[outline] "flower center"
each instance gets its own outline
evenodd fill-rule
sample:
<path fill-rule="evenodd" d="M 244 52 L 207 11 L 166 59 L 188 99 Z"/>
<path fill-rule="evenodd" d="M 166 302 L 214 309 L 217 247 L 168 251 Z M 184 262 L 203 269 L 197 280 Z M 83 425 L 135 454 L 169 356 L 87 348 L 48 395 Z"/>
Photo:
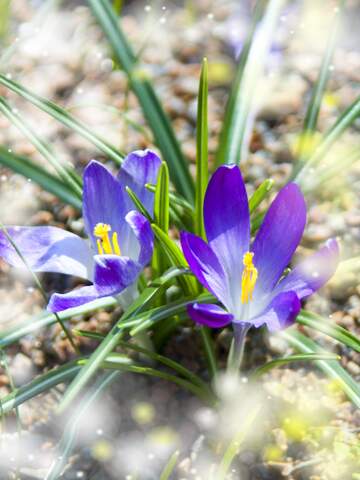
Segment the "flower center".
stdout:
<path fill-rule="evenodd" d="M 94 234 L 97 238 L 97 242 L 98 252 L 100 255 L 105 254 L 112 254 L 121 255 L 121 251 L 119 245 L 117 236 L 117 232 L 113 232 L 112 236 L 110 241 L 109 231 L 111 231 L 111 227 L 109 224 L 99 223 L 94 227 Z"/>
<path fill-rule="evenodd" d="M 243 303 L 247 303 L 252 300 L 252 297 L 258 276 L 258 272 L 253 263 L 253 258 L 254 252 L 246 252 L 243 257 L 244 269 L 242 275 L 242 279 L 241 302 Z"/>

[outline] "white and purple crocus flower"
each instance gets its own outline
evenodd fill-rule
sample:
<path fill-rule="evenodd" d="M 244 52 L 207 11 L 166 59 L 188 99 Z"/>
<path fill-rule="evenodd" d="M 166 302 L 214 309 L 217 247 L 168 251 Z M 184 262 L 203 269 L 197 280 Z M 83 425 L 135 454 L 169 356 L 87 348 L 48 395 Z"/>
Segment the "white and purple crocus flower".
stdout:
<path fill-rule="evenodd" d="M 117 177 L 113 176 L 107 168 L 97 161 L 91 161 L 85 169 L 83 177 L 83 214 L 85 230 L 90 241 L 85 240 L 74 234 L 60 228 L 49 226 L 27 227 L 7 227 L 7 232 L 32 270 L 40 272 L 56 272 L 83 278 L 92 283 L 64 294 L 55 293 L 51 296 L 48 306 L 48 311 L 57 312 L 81 305 L 101 297 L 117 295 L 128 289 L 136 290 L 136 281 L 139 275 L 152 256 L 154 239 L 151 227 L 147 219 L 134 208 L 125 188 L 129 186 L 135 193 L 151 214 L 153 210 L 153 193 L 144 188 L 146 183 L 156 183 L 158 172 L 161 162 L 158 156 L 150 150 L 132 152 L 127 156 Z M 7 238 L 4 232 L 0 232 L 0 256 L 11 265 L 24 268 L 24 263 Z"/>
<path fill-rule="evenodd" d="M 290 183 L 281 190 L 273 201 L 253 242 L 250 242 L 250 220 L 248 200 L 243 180 L 239 168 L 233 165 L 219 167 L 210 180 L 204 200 L 204 222 L 208 243 L 191 233 L 185 232 L 181 233 L 181 243 L 183 251 L 190 268 L 201 284 L 209 290 L 223 305 L 194 303 L 188 307 L 189 316 L 197 323 L 215 328 L 220 328 L 232 323 L 235 331 L 247 329 L 251 326 L 259 327 L 266 324 L 270 331 L 275 331 L 288 326 L 293 323 L 301 307 L 300 301 L 317 291 L 333 274 L 338 263 L 339 249 L 335 239 L 328 240 L 325 246 L 308 257 L 284 277 L 284 271 L 288 265 L 302 237 L 306 221 L 306 207 L 303 196 L 296 184 Z"/>

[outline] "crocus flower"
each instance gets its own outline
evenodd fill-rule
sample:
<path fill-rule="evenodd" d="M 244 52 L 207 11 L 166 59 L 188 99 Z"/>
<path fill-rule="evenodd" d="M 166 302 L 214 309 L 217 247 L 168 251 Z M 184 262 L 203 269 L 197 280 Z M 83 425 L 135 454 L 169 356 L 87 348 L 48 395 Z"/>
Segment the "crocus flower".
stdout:
<path fill-rule="evenodd" d="M 85 286 L 63 294 L 56 293 L 51 296 L 48 306 L 49 311 L 56 312 L 81 305 L 101 297 L 117 295 L 134 285 L 139 274 L 151 258 L 153 249 L 153 235 L 150 224 L 145 217 L 135 210 L 124 187 L 129 186 L 136 194 L 151 214 L 153 209 L 153 194 L 145 189 L 145 183 L 156 183 L 157 175 L 161 161 L 155 153 L 149 150 L 133 152 L 127 156 L 117 177 L 113 176 L 107 168 L 97 161 L 91 161 L 85 169 L 83 177 L 83 214 L 85 230 L 90 241 L 85 240 L 74 234 L 60 228 L 49 226 L 27 227 L 7 227 L 7 232 L 32 270 L 40 272 L 55 272 L 80 277 L 90 281 L 91 285 Z M 7 238 L 4 232 L 0 232 L 0 256 L 11 265 L 24 268 L 24 263 Z"/>
<path fill-rule="evenodd" d="M 188 307 L 189 316 L 197 323 L 216 328 L 223 327 L 232 322 L 235 330 L 237 325 L 260 326 L 266 324 L 270 331 L 281 329 L 293 323 L 300 309 L 300 301 L 318 290 L 333 274 L 338 263 L 339 251 L 336 239 L 331 239 L 318 251 L 308 257 L 284 277 L 284 270 L 288 265 L 301 239 L 306 221 L 306 208 L 303 196 L 296 184 L 290 182 L 280 191 L 272 203 L 252 244 L 250 242 L 250 221 L 248 201 L 244 183 L 239 168 L 234 165 L 220 166 L 210 180 L 204 200 L 204 222 L 208 243 L 191 233 L 185 232 L 181 233 L 181 243 L 183 251 L 190 268 L 201 284 L 209 290 L 223 305 L 194 303 Z"/>

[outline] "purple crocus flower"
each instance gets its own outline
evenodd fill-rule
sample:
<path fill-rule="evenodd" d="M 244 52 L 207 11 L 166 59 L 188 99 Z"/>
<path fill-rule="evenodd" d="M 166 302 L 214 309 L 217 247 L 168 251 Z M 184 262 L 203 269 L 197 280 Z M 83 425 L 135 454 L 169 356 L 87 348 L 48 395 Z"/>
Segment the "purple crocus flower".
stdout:
<path fill-rule="evenodd" d="M 83 278 L 91 282 L 91 285 L 82 287 L 65 294 L 53 293 L 47 308 L 50 312 L 56 312 L 81 305 L 101 297 L 116 295 L 133 288 L 139 274 L 151 259 L 153 248 L 153 235 L 150 224 L 144 216 L 134 209 L 125 187 L 129 186 L 136 194 L 151 214 L 153 210 L 153 193 L 146 190 L 145 183 L 156 183 L 158 171 L 161 161 L 155 153 L 149 150 L 133 152 L 127 156 L 117 177 L 113 176 L 107 168 L 97 161 L 91 161 L 84 170 L 83 179 L 83 215 L 86 232 L 91 242 L 89 242 L 68 231 L 53 226 L 25 227 L 7 227 L 8 233 L 33 271 L 46 272 L 56 272 Z M 0 256 L 11 265 L 24 268 L 23 262 L 3 232 L 0 232 Z"/>
<path fill-rule="evenodd" d="M 339 249 L 335 239 L 328 240 L 324 247 L 308 257 L 287 275 L 283 275 L 301 239 L 306 221 L 306 208 L 303 196 L 297 185 L 292 182 L 282 188 L 272 203 L 252 244 L 250 242 L 250 218 L 248 201 L 244 183 L 239 168 L 234 165 L 220 166 L 210 180 L 204 200 L 204 222 L 208 243 L 191 233 L 182 232 L 181 239 L 182 249 L 192 271 L 202 285 L 208 289 L 223 305 L 193 303 L 188 308 L 189 315 L 195 322 L 214 328 L 224 327 L 232 322 L 236 333 L 240 326 L 259 326 L 266 324 L 270 331 L 276 331 L 293 323 L 300 309 L 300 301 L 315 292 L 332 276 L 338 263 Z"/>

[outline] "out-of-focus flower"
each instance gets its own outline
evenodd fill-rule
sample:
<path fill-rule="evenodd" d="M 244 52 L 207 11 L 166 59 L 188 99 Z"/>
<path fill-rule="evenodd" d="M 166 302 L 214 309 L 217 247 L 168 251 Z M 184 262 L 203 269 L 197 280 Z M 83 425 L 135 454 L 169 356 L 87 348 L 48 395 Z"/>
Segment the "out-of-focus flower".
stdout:
<path fill-rule="evenodd" d="M 155 153 L 149 150 L 133 152 L 127 156 L 117 177 L 113 176 L 107 168 L 97 161 L 91 161 L 84 171 L 83 180 L 83 215 L 86 232 L 90 240 L 90 244 L 79 236 L 62 229 L 50 226 L 28 227 L 7 227 L 7 232 L 32 270 L 43 272 L 56 272 L 80 277 L 88 280 L 93 284 L 76 289 L 65 294 L 54 293 L 49 300 L 48 311 L 57 312 L 86 303 L 101 297 L 116 295 L 133 285 L 141 271 L 151 258 L 153 249 L 153 234 L 149 223 L 146 218 L 133 208 L 125 187 L 129 185 L 149 212 L 153 212 L 153 194 L 145 189 L 145 183 L 156 183 L 157 175 L 161 161 Z M 24 263 L 13 247 L 4 232 L 0 232 L 0 256 L 11 265 L 24 268 Z"/>
<path fill-rule="evenodd" d="M 244 183 L 239 168 L 234 165 L 220 166 L 209 182 L 204 201 L 204 222 L 208 243 L 191 233 L 182 232 L 181 239 L 182 249 L 192 271 L 200 282 L 223 304 L 224 308 L 214 304 L 204 304 L 194 303 L 188 307 L 188 313 L 195 322 L 215 328 L 223 327 L 231 323 L 259 327 L 265 323 L 271 332 L 289 326 L 295 319 L 300 309 L 300 300 L 314 293 L 331 277 L 337 266 L 339 254 L 338 244 L 335 239 L 328 240 L 325 246 L 310 256 L 287 275 L 283 277 L 284 270 L 288 265 L 301 239 L 306 221 L 306 207 L 302 193 L 296 184 L 290 183 L 279 192 L 270 207 L 252 245 L 250 247 L 250 218 L 248 201 Z"/>

